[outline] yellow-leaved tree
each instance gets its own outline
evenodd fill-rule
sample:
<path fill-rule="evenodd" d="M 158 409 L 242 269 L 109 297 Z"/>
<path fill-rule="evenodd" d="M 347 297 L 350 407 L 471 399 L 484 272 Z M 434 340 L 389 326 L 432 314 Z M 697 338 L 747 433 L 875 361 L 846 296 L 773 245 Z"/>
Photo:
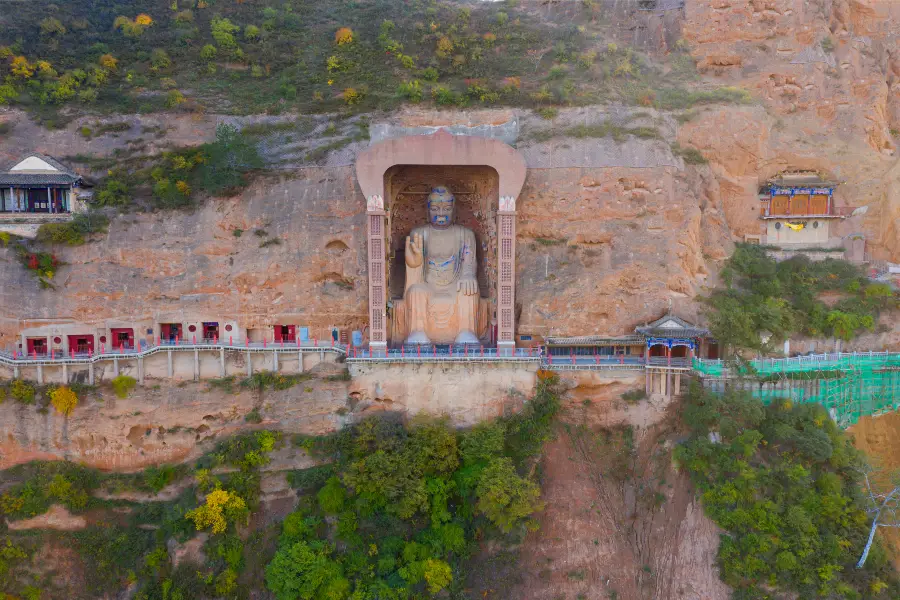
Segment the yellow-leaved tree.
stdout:
<path fill-rule="evenodd" d="M 78 404 L 78 399 L 76 393 L 69 387 L 63 386 L 55 389 L 50 392 L 51 403 L 58 412 L 66 416 L 70 414 Z"/>
<path fill-rule="evenodd" d="M 210 528 L 213 534 L 223 533 L 227 528 L 228 523 L 246 519 L 248 511 L 245 501 L 234 493 L 217 488 L 208 494 L 204 504 L 186 513 L 186 517 L 194 522 L 197 530 Z"/>

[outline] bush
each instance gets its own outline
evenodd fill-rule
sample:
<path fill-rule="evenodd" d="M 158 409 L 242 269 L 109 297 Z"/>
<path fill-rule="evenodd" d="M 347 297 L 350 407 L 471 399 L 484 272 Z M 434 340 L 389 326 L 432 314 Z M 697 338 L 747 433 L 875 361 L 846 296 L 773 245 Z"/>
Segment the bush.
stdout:
<path fill-rule="evenodd" d="M 895 298 L 880 287 L 868 292 L 873 285 L 868 282 L 858 267 L 845 261 L 831 258 L 814 262 L 802 254 L 778 263 L 768 256 L 765 248 L 755 245 L 739 244 L 721 272 L 727 288 L 714 291 L 708 299 L 710 328 L 720 342 L 733 347 L 765 349 L 758 332 L 765 330 L 772 334 L 772 343 L 776 343 L 796 332 L 815 337 L 829 335 L 850 339 L 859 331 L 872 328 L 880 311 L 896 304 Z M 840 291 L 849 295 L 831 309 L 817 297 L 824 291 Z"/>
<path fill-rule="evenodd" d="M 232 492 L 219 489 L 211 492 L 206 496 L 205 503 L 199 507 L 186 513 L 185 517 L 193 521 L 198 531 L 209 528 L 213 534 L 224 533 L 229 523 L 234 523 L 246 520 L 249 512 L 243 499 Z"/>
<path fill-rule="evenodd" d="M 29 405 L 34 403 L 36 393 L 35 388 L 23 380 L 17 379 L 12 382 L 10 390 L 10 394 L 14 399 L 23 404 Z"/>
<path fill-rule="evenodd" d="M 402 82 L 398 88 L 398 94 L 402 97 L 411 101 L 412 102 L 417 103 L 421 101 L 423 97 L 423 93 L 421 85 L 417 79 L 409 82 Z"/>
<path fill-rule="evenodd" d="M 123 399 L 127 397 L 130 391 L 137 385 L 137 381 L 135 378 L 125 375 L 119 375 L 111 380 L 111 384 L 116 395 L 118 397 Z"/>
<path fill-rule="evenodd" d="M 92 213 L 80 213 L 75 215 L 71 221 L 66 223 L 45 223 L 40 226 L 35 239 L 39 242 L 51 244 L 63 244 L 71 246 L 76 246 L 84 244 L 88 235 L 105 232 L 109 222 L 108 218 L 103 215 Z"/>
<path fill-rule="evenodd" d="M 74 391 L 68 387 L 64 386 L 53 389 L 50 393 L 51 403 L 57 411 L 65 416 L 69 416 L 78 403 L 78 398 Z"/>
<path fill-rule="evenodd" d="M 718 558 L 722 579 L 734 589 L 735 598 L 761 598 L 766 596 L 863 598 L 877 581 L 886 582 L 892 591 L 884 597 L 899 597 L 900 585 L 888 561 L 857 570 L 854 565 L 868 537 L 868 519 L 860 502 L 857 480 L 864 459 L 820 405 L 799 405 L 777 400 L 767 407 L 745 392 L 719 396 L 692 385 L 687 396 L 684 417 L 694 433 L 676 450 L 678 464 L 687 471 L 701 496 L 705 513 L 727 532 L 721 536 Z M 710 442 L 709 431 L 720 433 L 721 443 Z"/>

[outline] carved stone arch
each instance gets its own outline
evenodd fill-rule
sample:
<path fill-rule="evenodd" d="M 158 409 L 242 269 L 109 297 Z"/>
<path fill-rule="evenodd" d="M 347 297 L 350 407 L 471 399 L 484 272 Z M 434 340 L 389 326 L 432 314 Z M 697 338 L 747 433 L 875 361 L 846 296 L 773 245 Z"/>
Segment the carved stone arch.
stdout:
<path fill-rule="evenodd" d="M 372 145 L 358 156 L 356 163 L 357 180 L 367 203 L 370 341 L 372 353 L 385 352 L 387 341 L 386 295 L 388 283 L 385 270 L 387 255 L 385 216 L 385 172 L 397 165 L 447 166 L 487 166 L 493 168 L 498 175 L 497 238 L 498 271 L 496 296 L 497 300 L 497 340 L 499 349 L 512 352 L 514 346 L 515 316 L 515 227 L 516 201 L 525 182 L 526 166 L 524 159 L 514 148 L 496 139 L 452 134 L 442 129 L 431 135 L 414 135 L 391 139 Z"/>

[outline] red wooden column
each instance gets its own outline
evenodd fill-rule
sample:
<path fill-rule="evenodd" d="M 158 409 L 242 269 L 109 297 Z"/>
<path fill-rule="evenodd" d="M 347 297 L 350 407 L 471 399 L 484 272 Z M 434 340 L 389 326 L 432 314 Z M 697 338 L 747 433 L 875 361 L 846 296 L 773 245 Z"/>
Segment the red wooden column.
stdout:
<path fill-rule="evenodd" d="M 514 324 L 515 272 L 515 229 L 516 221 L 515 198 L 510 196 L 500 198 L 497 220 L 498 244 L 499 242 L 498 255 L 497 309 L 498 315 L 498 355 L 512 355 L 515 351 Z"/>
<path fill-rule="evenodd" d="M 368 267 L 369 277 L 369 288 L 370 352 L 372 356 L 385 356 L 387 348 L 386 317 L 385 252 L 385 213 L 382 196 L 374 195 L 367 200 Z"/>

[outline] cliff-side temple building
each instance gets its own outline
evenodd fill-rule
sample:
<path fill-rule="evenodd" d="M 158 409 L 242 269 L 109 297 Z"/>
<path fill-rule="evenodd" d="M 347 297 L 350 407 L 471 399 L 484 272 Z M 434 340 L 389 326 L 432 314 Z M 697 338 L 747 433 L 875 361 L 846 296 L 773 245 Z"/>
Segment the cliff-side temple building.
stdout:
<path fill-rule="evenodd" d="M 766 182 L 760 192 L 760 216 L 765 228 L 761 241 L 765 244 L 787 249 L 796 248 L 824 248 L 841 245 L 841 240 L 835 237 L 831 222 L 845 218 L 842 210 L 835 205 L 834 191 L 839 183 L 824 179 L 816 173 L 797 172 L 783 174 Z"/>
<path fill-rule="evenodd" d="M 40 224 L 46 222 L 68 221 L 74 213 L 85 211 L 85 201 L 91 196 L 90 186 L 80 175 L 49 156 L 37 153 L 32 153 L 0 167 L 0 229 L 28 237 L 33 236 Z"/>

